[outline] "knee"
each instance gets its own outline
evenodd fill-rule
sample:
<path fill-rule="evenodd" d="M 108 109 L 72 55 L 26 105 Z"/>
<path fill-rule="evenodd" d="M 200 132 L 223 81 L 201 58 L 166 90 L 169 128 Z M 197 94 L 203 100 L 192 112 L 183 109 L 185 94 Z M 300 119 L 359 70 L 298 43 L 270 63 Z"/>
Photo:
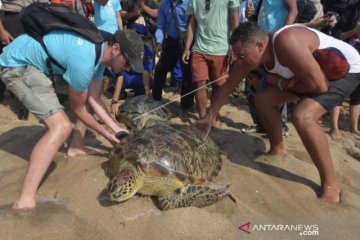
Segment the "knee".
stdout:
<path fill-rule="evenodd" d="M 71 134 L 73 127 L 71 123 L 72 122 L 67 121 L 63 121 L 55 125 L 55 127 L 53 129 L 54 133 L 63 138 L 66 138 Z"/>
<path fill-rule="evenodd" d="M 296 126 L 305 126 L 312 122 L 316 121 L 312 115 L 305 112 L 297 111 L 295 110 L 291 115 L 291 119 L 292 123 Z"/>

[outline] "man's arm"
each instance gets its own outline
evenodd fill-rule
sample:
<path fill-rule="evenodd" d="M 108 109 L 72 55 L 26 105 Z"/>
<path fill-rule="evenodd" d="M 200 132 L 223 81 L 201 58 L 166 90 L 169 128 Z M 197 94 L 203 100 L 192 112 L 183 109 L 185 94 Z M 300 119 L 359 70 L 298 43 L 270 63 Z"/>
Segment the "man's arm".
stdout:
<path fill-rule="evenodd" d="M 104 123 L 116 133 L 123 130 L 118 125 L 111 116 L 109 112 L 108 111 L 106 106 L 102 100 L 101 95 L 102 85 L 102 81 L 97 80 L 93 80 L 90 85 L 88 91 L 88 101 L 95 113 Z"/>
<path fill-rule="evenodd" d="M 118 27 L 119 30 L 123 30 L 123 25 L 121 16 L 121 12 L 119 11 L 115 13 L 117 14 L 116 15 Z"/>
<path fill-rule="evenodd" d="M 123 18 L 123 19 L 127 21 L 135 17 L 139 17 L 141 13 L 141 8 L 139 4 L 136 4 L 133 10 L 130 12 L 126 9 L 121 11 L 121 15 Z"/>
<path fill-rule="evenodd" d="M 188 64 L 189 59 L 190 55 L 190 51 L 191 45 L 193 41 L 195 32 L 196 32 L 196 19 L 194 15 L 193 14 L 190 18 L 189 23 L 187 29 L 186 37 L 185 46 L 184 52 L 182 58 L 183 63 Z"/>
<path fill-rule="evenodd" d="M 240 21 L 239 17 L 240 15 L 239 11 L 239 7 L 234 7 L 236 8 L 230 8 L 229 10 L 229 14 L 230 22 L 231 26 L 230 26 L 232 31 L 237 27 L 238 27 Z"/>
<path fill-rule="evenodd" d="M 226 81 L 224 85 L 217 90 L 213 100 L 211 101 L 211 105 L 209 108 L 205 117 L 195 123 L 199 128 L 206 129 L 211 126 L 219 112 L 221 108 L 226 102 L 229 96 L 234 90 L 235 88 L 245 76 L 247 76 L 250 71 L 242 61 L 238 60 L 234 64 L 233 69 L 228 80 Z"/>
<path fill-rule="evenodd" d="M 319 47 L 319 40 L 316 34 L 306 28 L 298 27 L 293 27 L 285 30 L 280 34 L 277 37 L 274 44 L 275 51 L 279 61 L 282 65 L 287 67 L 294 72 L 297 83 L 292 87 L 286 84 L 281 87 L 300 93 L 325 93 L 328 89 L 328 80 L 315 59 L 312 54 L 313 51 Z"/>
<path fill-rule="evenodd" d="M 151 18 L 155 19 L 157 18 L 158 10 L 156 9 L 154 9 L 148 6 L 144 3 L 144 0 L 140 0 L 139 2 L 140 8 L 141 8 L 143 12 L 147 13 Z"/>
<path fill-rule="evenodd" d="M 79 92 L 70 86 L 69 87 L 69 91 L 70 106 L 76 117 L 88 127 L 100 134 L 113 144 L 115 144 L 119 142 L 116 138 L 114 134 L 112 134 L 102 127 L 95 119 L 86 109 L 86 104 L 89 96 L 87 92 Z M 97 106 L 93 107 L 94 111 L 98 114 L 99 110 Z M 90 105 L 94 105 L 90 103 L 90 101 L 89 100 Z M 102 114 L 100 110 L 100 115 Z"/>
<path fill-rule="evenodd" d="M 285 21 L 285 25 L 287 25 L 294 24 L 296 20 L 298 13 L 297 5 L 296 0 L 284 0 L 285 2 L 285 4 L 288 10 L 288 14 L 286 19 Z"/>
<path fill-rule="evenodd" d="M 5 45 L 9 44 L 14 38 L 12 36 L 5 28 L 2 23 L 2 21 L 0 18 L 0 39 L 2 44 Z"/>

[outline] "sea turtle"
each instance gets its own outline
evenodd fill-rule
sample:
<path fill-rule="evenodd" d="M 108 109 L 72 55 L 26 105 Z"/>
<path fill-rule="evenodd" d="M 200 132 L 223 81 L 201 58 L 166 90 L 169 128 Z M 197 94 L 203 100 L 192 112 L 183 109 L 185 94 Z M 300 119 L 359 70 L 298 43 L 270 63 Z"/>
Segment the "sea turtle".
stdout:
<path fill-rule="evenodd" d="M 158 121 L 170 120 L 171 116 L 170 111 L 165 107 L 164 107 L 160 101 L 157 101 L 145 95 L 140 96 L 136 96 L 129 99 L 124 104 L 120 106 L 116 115 L 117 121 L 124 123 L 128 127 L 133 130 L 137 131 L 143 128 L 154 124 Z"/>
<path fill-rule="evenodd" d="M 110 155 L 110 161 L 107 170 L 107 175 L 110 179 L 107 188 L 111 201 L 121 202 L 127 200 L 137 193 L 148 195 L 157 196 L 159 201 L 160 208 L 164 210 L 192 206 L 201 207 L 209 205 L 227 196 L 231 196 L 228 190 L 229 185 L 223 186 L 214 186 L 207 183 L 217 176 L 221 168 L 222 164 L 221 154 L 212 140 L 208 138 L 204 140 L 204 133 L 192 126 L 176 125 L 172 125 L 161 122 L 160 123 L 143 129 L 129 136 L 123 141 L 114 147 Z"/>

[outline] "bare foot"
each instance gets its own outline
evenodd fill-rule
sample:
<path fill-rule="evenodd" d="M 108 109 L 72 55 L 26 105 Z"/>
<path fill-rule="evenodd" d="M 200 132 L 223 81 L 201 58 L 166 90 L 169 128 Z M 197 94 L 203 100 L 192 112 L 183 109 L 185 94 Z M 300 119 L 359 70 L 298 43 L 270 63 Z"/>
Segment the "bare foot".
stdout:
<path fill-rule="evenodd" d="M 12 205 L 12 209 L 15 210 L 30 210 L 35 208 L 36 207 L 36 203 L 35 199 L 19 199 Z"/>
<path fill-rule="evenodd" d="M 321 196 L 320 194 L 320 199 L 325 202 L 330 203 L 340 203 L 341 201 L 341 194 L 340 190 L 338 186 L 326 186 L 322 191 Z"/>
<path fill-rule="evenodd" d="M 342 139 L 342 133 L 341 135 L 340 131 L 336 130 L 332 130 L 330 133 L 330 135 L 334 141 L 338 141 Z"/>
<path fill-rule="evenodd" d="M 67 152 L 67 156 L 69 157 L 73 157 L 81 155 L 101 155 L 106 154 L 106 152 L 98 149 L 91 149 L 84 146 L 82 147 L 69 147 Z"/>
<path fill-rule="evenodd" d="M 268 155 L 279 155 L 286 154 L 287 152 L 287 150 L 285 146 L 279 146 L 275 147 L 271 147 L 269 151 L 265 154 Z"/>

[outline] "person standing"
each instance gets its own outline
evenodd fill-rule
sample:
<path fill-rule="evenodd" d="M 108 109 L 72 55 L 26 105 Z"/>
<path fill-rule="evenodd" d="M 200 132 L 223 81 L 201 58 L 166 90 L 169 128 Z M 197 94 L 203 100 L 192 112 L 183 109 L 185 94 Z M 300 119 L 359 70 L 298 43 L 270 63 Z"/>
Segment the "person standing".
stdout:
<path fill-rule="evenodd" d="M 212 87 L 211 102 L 215 93 L 225 82 L 227 78 L 229 63 L 230 46 L 228 41 L 231 31 L 237 27 L 239 23 L 239 0 L 225 0 L 221 1 L 207 0 L 204 1 L 190 0 L 186 14 L 190 16 L 190 21 L 187 30 L 185 45 L 185 49 L 182 58 L 183 64 L 191 64 L 192 74 L 192 80 L 195 84 L 196 91 L 195 96 L 199 117 L 201 118 L 205 116 L 207 107 L 207 99 L 206 84 L 208 80 L 212 83 Z"/>
<path fill-rule="evenodd" d="M 153 91 L 153 98 L 156 100 L 162 100 L 162 89 L 167 77 L 167 73 L 172 71 L 178 60 L 180 60 L 184 51 L 184 38 L 189 21 L 189 16 L 185 14 L 189 3 L 189 0 L 165 0 L 160 4 L 157 21 L 158 25 L 158 28 L 155 34 L 156 40 L 156 51 L 160 59 L 156 66 L 154 80 L 155 78 L 155 83 Z M 183 63 L 181 64 L 182 70 L 181 105 L 182 109 L 187 109 L 193 107 L 193 94 L 187 94 L 193 90 L 191 79 L 191 69 L 189 65 Z"/>

